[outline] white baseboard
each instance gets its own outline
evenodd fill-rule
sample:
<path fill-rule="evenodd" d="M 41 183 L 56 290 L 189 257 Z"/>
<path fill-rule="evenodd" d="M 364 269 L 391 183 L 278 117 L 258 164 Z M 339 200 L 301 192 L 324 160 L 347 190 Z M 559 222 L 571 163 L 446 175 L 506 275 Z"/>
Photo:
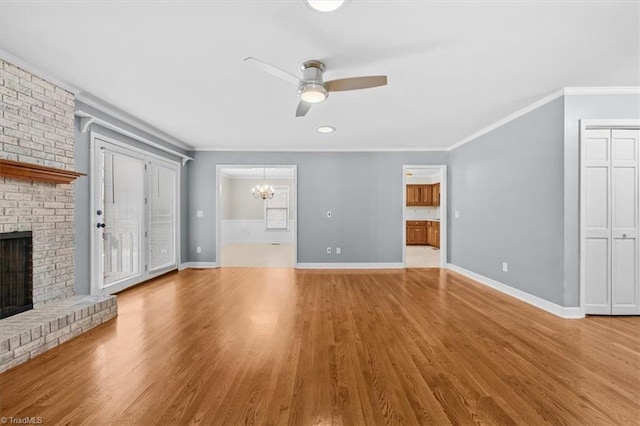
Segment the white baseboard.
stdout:
<path fill-rule="evenodd" d="M 481 275 L 450 263 L 447 263 L 447 268 L 451 270 L 467 277 L 481 284 L 485 285 L 529 304 L 543 310 L 565 319 L 570 319 L 585 318 L 579 307 L 565 307 L 546 300 L 492 279 Z"/>
<path fill-rule="evenodd" d="M 188 262 L 180 264 L 180 265 L 178 269 L 180 271 L 190 268 L 195 269 L 203 269 L 218 268 L 218 266 L 217 262 Z"/>
<path fill-rule="evenodd" d="M 400 263 L 297 263 L 295 267 L 298 269 L 402 269 L 404 264 Z"/>

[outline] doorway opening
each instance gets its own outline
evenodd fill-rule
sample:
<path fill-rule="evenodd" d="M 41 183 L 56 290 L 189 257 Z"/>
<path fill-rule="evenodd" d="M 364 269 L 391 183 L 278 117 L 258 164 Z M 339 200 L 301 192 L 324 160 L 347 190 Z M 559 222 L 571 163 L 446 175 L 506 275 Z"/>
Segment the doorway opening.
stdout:
<path fill-rule="evenodd" d="M 294 268 L 297 261 L 297 167 L 293 165 L 221 165 L 217 165 L 216 218 L 216 250 L 218 267 L 227 267 Z M 267 190 L 260 194 L 260 185 Z"/>
<path fill-rule="evenodd" d="M 446 220 L 447 216 L 446 183 L 446 165 L 403 165 L 403 230 L 402 234 L 403 264 L 404 268 L 443 268 L 446 264 Z"/>

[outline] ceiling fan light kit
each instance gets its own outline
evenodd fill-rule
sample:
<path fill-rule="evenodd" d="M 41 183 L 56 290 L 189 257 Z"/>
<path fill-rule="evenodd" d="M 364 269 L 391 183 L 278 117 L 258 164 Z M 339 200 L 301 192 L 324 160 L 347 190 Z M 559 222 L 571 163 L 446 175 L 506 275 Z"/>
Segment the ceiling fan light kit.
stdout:
<path fill-rule="evenodd" d="M 323 101 L 327 98 L 328 94 L 326 90 L 323 85 L 315 83 L 304 83 L 299 86 L 298 91 L 298 95 L 301 101 L 312 104 L 319 103 Z"/>
<path fill-rule="evenodd" d="M 332 12 L 338 9 L 344 5 L 346 1 L 344 0 L 303 0 L 305 4 L 314 10 L 321 12 Z"/>

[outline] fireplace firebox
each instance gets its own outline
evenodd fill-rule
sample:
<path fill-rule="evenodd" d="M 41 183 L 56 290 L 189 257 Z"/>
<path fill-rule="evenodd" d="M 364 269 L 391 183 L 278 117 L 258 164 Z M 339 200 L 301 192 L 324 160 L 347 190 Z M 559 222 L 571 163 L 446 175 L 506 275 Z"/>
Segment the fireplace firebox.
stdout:
<path fill-rule="evenodd" d="M 33 308 L 33 290 L 32 253 L 33 247 L 31 231 L 19 232 L 0 233 L 0 318 L 5 318 Z"/>

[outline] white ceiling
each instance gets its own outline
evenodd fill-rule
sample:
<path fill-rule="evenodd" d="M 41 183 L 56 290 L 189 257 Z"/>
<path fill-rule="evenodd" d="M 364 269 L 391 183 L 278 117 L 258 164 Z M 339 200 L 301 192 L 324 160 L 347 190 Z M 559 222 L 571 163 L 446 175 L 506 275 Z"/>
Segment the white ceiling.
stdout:
<path fill-rule="evenodd" d="M 299 0 L 215 1 L 0 1 L 0 48 L 78 89 L 144 121 L 198 149 L 336 149 L 423 149 L 448 147 L 513 112 L 565 86 L 640 86 L 640 3 L 636 1 L 351 1 L 336 13 L 324 14 L 312 11 Z M 321 59 L 327 64 L 326 79 L 387 73 L 390 82 L 387 87 L 332 94 L 324 103 L 314 106 L 305 118 L 294 118 L 297 88 L 242 62 L 247 55 L 256 57 L 294 73 L 305 59 Z M 336 126 L 337 132 L 323 136 L 314 131 L 320 125 Z"/>

